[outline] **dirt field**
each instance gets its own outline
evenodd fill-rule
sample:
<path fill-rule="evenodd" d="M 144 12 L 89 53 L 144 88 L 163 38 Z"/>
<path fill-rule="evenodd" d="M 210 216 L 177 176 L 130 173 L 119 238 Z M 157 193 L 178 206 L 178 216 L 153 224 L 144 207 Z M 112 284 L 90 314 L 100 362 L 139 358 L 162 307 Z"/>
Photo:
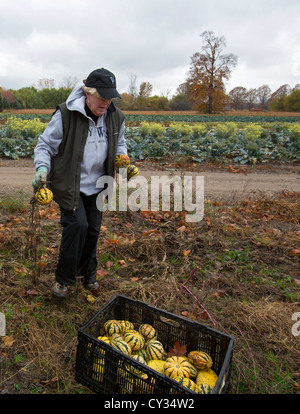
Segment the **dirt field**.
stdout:
<path fill-rule="evenodd" d="M 268 196 L 285 191 L 300 191 L 300 165 L 282 165 L 242 166 L 230 166 L 214 167 L 210 165 L 194 164 L 181 166 L 181 165 L 172 164 L 168 167 L 163 167 L 157 164 L 148 162 L 150 163 L 137 163 L 140 170 L 140 174 L 150 179 L 152 175 L 178 175 L 183 176 L 186 174 L 199 175 L 204 177 L 204 194 L 206 198 L 233 200 L 263 194 Z M 0 195 L 10 194 L 21 189 L 25 193 L 31 194 L 32 190 L 31 183 L 35 173 L 33 162 L 31 159 L 10 160 L 6 159 L 0 159 Z"/>

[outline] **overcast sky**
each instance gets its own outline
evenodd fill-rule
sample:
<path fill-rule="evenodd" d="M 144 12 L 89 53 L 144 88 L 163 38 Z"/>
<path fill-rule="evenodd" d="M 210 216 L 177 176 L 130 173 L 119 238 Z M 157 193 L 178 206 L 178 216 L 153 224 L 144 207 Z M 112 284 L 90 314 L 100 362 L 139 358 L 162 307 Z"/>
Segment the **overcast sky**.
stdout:
<path fill-rule="evenodd" d="M 267 83 L 273 92 L 284 83 L 293 87 L 300 82 L 300 0 L 110 0 L 0 0 L 1 19 L 0 30 L 0 86 L 6 89 L 17 89 L 27 86 L 37 85 L 39 79 L 48 78 L 55 80 L 55 87 L 60 87 L 65 77 L 76 77 L 80 84 L 92 70 L 101 67 L 111 70 L 117 76 L 117 86 L 120 93 L 129 91 L 129 73 L 136 75 L 138 88 L 141 82 L 150 82 L 153 86 L 153 92 L 159 95 L 169 93 L 170 98 L 175 92 L 177 87 L 186 80 L 192 54 L 201 50 L 201 33 L 206 30 L 212 30 L 216 36 L 225 36 L 226 47 L 222 53 L 234 53 L 238 58 L 238 64 L 232 72 L 230 80 L 226 85 L 227 92 L 238 85 L 253 89 Z"/>

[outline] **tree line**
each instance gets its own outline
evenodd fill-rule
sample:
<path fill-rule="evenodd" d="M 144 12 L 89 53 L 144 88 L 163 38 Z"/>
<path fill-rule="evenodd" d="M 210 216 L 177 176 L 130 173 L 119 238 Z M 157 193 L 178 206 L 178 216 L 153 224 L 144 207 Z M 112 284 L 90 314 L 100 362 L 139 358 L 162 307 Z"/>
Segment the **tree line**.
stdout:
<path fill-rule="evenodd" d="M 237 57 L 231 53 L 227 54 L 222 53 L 226 46 L 225 38 L 216 36 L 213 31 L 204 31 L 200 36 L 202 40 L 201 52 L 196 52 L 191 58 L 190 67 L 187 78 L 177 89 L 174 95 L 170 99 L 168 90 L 160 95 L 152 95 L 153 85 L 149 82 L 143 82 L 137 87 L 136 74 L 129 74 L 130 85 L 128 91 L 121 94 L 122 100 L 116 100 L 117 106 L 124 110 L 171 110 L 175 111 L 190 110 L 196 110 L 203 113 L 217 113 L 226 110 L 266 110 L 296 112 L 300 112 L 300 83 L 292 88 L 286 84 L 279 87 L 276 91 L 272 92 L 269 86 L 265 84 L 257 88 L 246 89 L 242 86 L 237 86 L 227 93 L 225 87 L 225 81 L 229 80 L 232 70 L 238 63 Z M 65 101 L 77 82 L 76 78 L 67 77 L 64 81 L 65 85 L 57 89 L 53 87 L 55 82 L 51 79 L 40 79 L 37 87 L 33 86 L 14 90 L 5 90 L 0 87 L 0 112 L 4 109 L 24 109 L 28 108 L 43 109 L 53 109 L 60 103 Z"/>

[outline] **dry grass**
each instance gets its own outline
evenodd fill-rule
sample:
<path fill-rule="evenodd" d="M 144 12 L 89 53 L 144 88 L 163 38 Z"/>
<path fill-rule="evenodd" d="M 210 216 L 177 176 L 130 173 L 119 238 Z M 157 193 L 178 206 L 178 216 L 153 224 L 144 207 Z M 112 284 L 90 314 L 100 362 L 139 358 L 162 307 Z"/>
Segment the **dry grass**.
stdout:
<path fill-rule="evenodd" d="M 0 342 L 0 393 L 90 393 L 73 379 L 78 328 L 109 300 L 120 293 L 234 335 L 235 342 L 230 393 L 261 393 L 290 394 L 299 392 L 299 363 L 298 338 L 292 335 L 292 315 L 299 310 L 299 286 L 298 282 L 299 258 L 298 250 L 300 238 L 300 194 L 285 193 L 271 199 L 264 197 L 232 203 L 205 203 L 205 220 L 199 223 L 184 223 L 184 215 L 158 213 L 105 213 L 98 253 L 100 290 L 94 304 L 87 302 L 87 293 L 79 282 L 70 292 L 69 299 L 63 303 L 54 301 L 50 294 L 59 246 L 60 230 L 57 210 L 54 205 L 41 211 L 41 260 L 44 264 L 37 286 L 32 284 L 31 263 L 22 256 L 26 245 L 26 226 L 12 218 L 0 228 L 1 267 L 0 272 L 0 311 L 5 312 L 7 320 L 7 334 L 14 342 L 9 345 Z M 15 212 L 14 217 L 22 217 L 21 213 Z"/>

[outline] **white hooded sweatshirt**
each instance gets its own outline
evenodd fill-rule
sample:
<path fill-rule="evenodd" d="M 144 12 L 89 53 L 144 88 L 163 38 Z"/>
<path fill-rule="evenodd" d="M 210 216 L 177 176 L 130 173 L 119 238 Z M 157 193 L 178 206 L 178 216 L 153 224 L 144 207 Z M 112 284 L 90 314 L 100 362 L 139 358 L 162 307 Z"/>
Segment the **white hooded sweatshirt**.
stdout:
<path fill-rule="evenodd" d="M 106 123 L 105 121 L 107 113 L 106 111 L 101 117 L 98 117 L 97 124 L 85 113 L 85 95 L 81 87 L 77 87 L 70 94 L 66 102 L 67 108 L 71 111 L 75 110 L 81 112 L 89 121 L 89 126 L 87 139 L 81 164 L 81 174 L 80 191 L 87 195 L 95 194 L 100 190 L 96 185 L 97 179 L 101 176 L 105 174 L 105 163 L 108 153 L 108 141 Z M 62 115 L 59 109 L 52 117 L 45 130 L 40 136 L 34 151 L 34 162 L 36 170 L 42 166 L 46 167 L 49 174 L 51 167 L 51 158 L 57 154 L 63 137 Z M 125 125 L 123 123 L 120 129 L 117 152 L 117 154 L 127 154 L 127 148 L 125 138 Z"/>

